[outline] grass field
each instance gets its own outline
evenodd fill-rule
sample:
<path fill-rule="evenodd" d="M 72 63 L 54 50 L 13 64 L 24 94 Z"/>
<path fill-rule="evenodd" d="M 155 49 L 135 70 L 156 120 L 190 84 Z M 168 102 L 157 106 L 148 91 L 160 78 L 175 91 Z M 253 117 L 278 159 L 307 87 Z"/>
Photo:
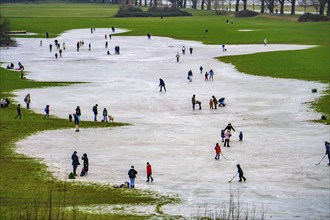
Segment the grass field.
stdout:
<path fill-rule="evenodd" d="M 261 44 L 266 36 L 270 43 L 318 45 L 318 47 L 301 51 L 277 52 L 218 58 L 222 61 L 233 63 L 240 71 L 250 74 L 256 75 L 317 81 L 329 84 L 330 80 L 329 65 L 329 35 L 330 31 L 329 22 L 309 23 L 296 23 L 296 16 L 273 16 L 265 15 L 252 18 L 235 18 L 231 16 L 216 16 L 213 12 L 188 10 L 193 13 L 193 17 L 151 18 L 112 18 L 117 10 L 116 6 L 100 4 L 1 4 L 1 15 L 9 19 L 12 30 L 25 30 L 36 33 L 43 38 L 45 32 L 50 32 L 50 37 L 54 37 L 68 29 L 97 27 L 98 28 L 113 26 L 133 30 L 122 35 L 146 35 L 149 31 L 153 35 L 200 41 L 206 44 Z M 36 215 L 36 209 L 38 216 L 48 215 L 51 209 L 54 216 L 58 213 L 64 213 L 64 219 L 81 219 L 82 217 L 90 219 L 117 219 L 122 216 L 95 216 L 91 214 L 83 214 L 77 211 L 63 211 L 64 206 L 74 207 L 85 204 L 149 204 L 153 203 L 159 206 L 175 200 L 167 197 L 155 198 L 149 194 L 143 195 L 137 191 L 123 192 L 105 186 L 95 185 L 89 186 L 57 181 L 52 178 L 50 173 L 38 161 L 15 154 L 13 148 L 16 141 L 29 135 L 43 130 L 65 128 L 74 128 L 67 120 L 54 118 L 43 120 L 41 115 L 23 109 L 23 119 L 19 121 L 13 119 L 16 114 L 15 106 L 11 105 L 8 109 L 0 109 L 1 117 L 0 180 L 1 220 L 6 216 Z M 1 69 L 1 97 L 11 97 L 10 92 L 17 89 L 50 86 L 64 86 L 68 83 L 36 82 L 25 80 L 20 80 L 18 73 Z M 330 91 L 329 86 L 326 94 L 313 104 L 314 108 L 327 116 L 325 123 L 330 123 Z M 81 127 L 101 127 L 110 125 L 100 123 L 84 122 Z M 142 219 L 148 217 L 126 216 L 125 219 Z M 233 19 L 234 25 L 225 24 L 226 19 Z M 240 32 L 241 29 L 252 29 L 256 31 Z M 111 126 L 120 126 L 125 124 L 116 123 Z M 210 30 L 205 35 L 205 29 Z"/>

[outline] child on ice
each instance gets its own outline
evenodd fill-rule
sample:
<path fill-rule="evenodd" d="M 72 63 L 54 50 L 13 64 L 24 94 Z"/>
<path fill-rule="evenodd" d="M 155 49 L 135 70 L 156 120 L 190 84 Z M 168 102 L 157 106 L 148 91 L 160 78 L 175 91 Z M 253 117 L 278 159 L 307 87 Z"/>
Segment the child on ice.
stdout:
<path fill-rule="evenodd" d="M 221 150 L 220 146 L 217 142 L 216 145 L 214 149 L 215 149 L 216 153 L 215 160 L 219 160 L 221 151 Z"/>

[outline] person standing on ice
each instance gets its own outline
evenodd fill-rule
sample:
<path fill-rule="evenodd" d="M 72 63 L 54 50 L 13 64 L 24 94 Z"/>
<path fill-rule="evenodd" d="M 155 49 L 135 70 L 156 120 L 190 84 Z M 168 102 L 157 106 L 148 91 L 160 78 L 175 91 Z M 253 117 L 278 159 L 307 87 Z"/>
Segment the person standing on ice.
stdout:
<path fill-rule="evenodd" d="M 30 105 L 31 99 L 30 94 L 27 94 L 24 99 L 24 102 L 26 102 L 26 108 L 29 109 L 30 109 Z"/>
<path fill-rule="evenodd" d="M 220 146 L 217 142 L 216 145 L 214 149 L 215 149 L 216 153 L 215 160 L 219 160 L 221 151 L 221 150 Z"/>
<path fill-rule="evenodd" d="M 176 57 L 177 62 L 179 62 L 180 55 L 179 52 L 177 52 Z"/>
<path fill-rule="evenodd" d="M 187 80 L 188 78 L 189 82 L 192 82 L 193 74 L 192 70 L 189 70 L 188 73 Z"/>
<path fill-rule="evenodd" d="M 130 179 L 130 188 L 135 188 L 135 179 L 138 172 L 134 169 L 134 166 L 131 166 L 131 168 L 128 172 L 128 175 Z"/>
<path fill-rule="evenodd" d="M 225 134 L 225 130 L 221 130 L 221 136 L 222 142 L 224 142 Z"/>
<path fill-rule="evenodd" d="M 94 121 L 97 121 L 98 107 L 97 109 L 98 105 L 97 103 L 95 106 L 94 105 L 92 110 L 94 114 Z"/>
<path fill-rule="evenodd" d="M 153 181 L 152 172 L 152 168 L 149 162 L 147 162 L 146 167 L 147 178 L 146 182 L 149 182 L 149 178 L 150 179 L 152 183 Z"/>
<path fill-rule="evenodd" d="M 79 124 L 80 120 L 78 115 L 77 114 L 73 114 L 75 127 L 76 128 L 75 132 L 79 132 Z"/>
<path fill-rule="evenodd" d="M 327 141 L 325 141 L 325 145 L 326 153 L 324 154 L 328 155 L 328 164 L 330 167 L 330 143 Z"/>
<path fill-rule="evenodd" d="M 230 130 L 231 132 L 231 128 L 235 133 L 235 130 L 230 122 L 224 129 L 225 130 Z"/>
<path fill-rule="evenodd" d="M 49 104 L 48 106 L 47 104 L 44 110 L 45 111 L 45 115 L 44 118 L 49 118 L 50 108 Z"/>
<path fill-rule="evenodd" d="M 84 175 L 87 176 L 88 175 L 89 165 L 89 161 L 86 153 L 84 153 L 82 157 L 83 163 Z"/>
<path fill-rule="evenodd" d="M 77 151 L 74 151 L 74 152 L 71 157 L 72 161 L 73 171 L 74 176 L 77 176 L 76 172 L 78 165 L 80 165 L 78 156 L 77 155 Z"/>
<path fill-rule="evenodd" d="M 230 147 L 229 144 L 231 135 L 230 130 L 226 130 L 225 135 L 224 133 L 225 136 L 225 138 L 224 147 L 228 146 L 226 147 Z"/>
<path fill-rule="evenodd" d="M 217 109 L 218 102 L 217 98 L 213 95 L 212 97 L 214 105 L 214 109 Z"/>
<path fill-rule="evenodd" d="M 160 89 L 160 92 L 162 92 L 162 88 L 164 88 L 165 93 L 166 92 L 165 83 L 163 80 L 163 79 L 160 78 L 159 81 L 160 81 L 159 85 Z"/>
<path fill-rule="evenodd" d="M 238 171 L 239 177 L 239 182 L 242 182 L 242 178 L 243 179 L 245 183 L 246 181 L 246 179 L 243 175 L 243 171 L 240 166 L 240 164 L 237 164 Z"/>
<path fill-rule="evenodd" d="M 239 136 L 239 141 L 243 141 L 243 135 L 242 131 L 240 131 Z"/>
<path fill-rule="evenodd" d="M 108 122 L 108 112 L 106 108 L 104 108 L 103 111 L 103 122 Z"/>

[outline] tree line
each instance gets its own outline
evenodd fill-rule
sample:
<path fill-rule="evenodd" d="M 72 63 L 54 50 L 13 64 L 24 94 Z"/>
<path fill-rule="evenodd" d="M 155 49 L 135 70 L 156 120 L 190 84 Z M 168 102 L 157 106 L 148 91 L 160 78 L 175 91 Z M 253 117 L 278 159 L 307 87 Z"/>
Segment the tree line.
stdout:
<path fill-rule="evenodd" d="M 150 7 L 161 7 L 166 6 L 176 8 L 184 9 L 188 8 L 204 10 L 212 10 L 231 11 L 233 6 L 235 12 L 242 10 L 248 10 L 248 6 L 252 6 L 252 10 L 255 11 L 255 7 L 260 9 L 260 13 L 275 13 L 284 14 L 284 10 L 285 6 L 290 6 L 290 14 L 293 15 L 296 13 L 296 6 L 298 5 L 303 7 L 306 14 L 306 7 L 314 7 L 316 14 L 330 16 L 329 0 L 249 0 L 249 2 L 246 0 L 67 0 L 67 2 L 86 3 L 86 2 L 95 3 L 104 3 L 111 4 L 130 5 Z M 46 0 L 42 1 L 32 0 L 3 0 L 0 2 L 9 2 L 13 3 L 26 2 L 49 2 Z"/>

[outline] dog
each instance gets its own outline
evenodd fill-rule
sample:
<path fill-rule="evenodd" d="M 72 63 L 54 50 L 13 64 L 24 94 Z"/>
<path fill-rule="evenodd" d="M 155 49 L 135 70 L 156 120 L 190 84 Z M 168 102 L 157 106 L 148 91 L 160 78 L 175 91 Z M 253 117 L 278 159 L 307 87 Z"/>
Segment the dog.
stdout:
<path fill-rule="evenodd" d="M 108 115 L 109 121 L 110 122 L 114 122 L 114 117 L 112 115 Z"/>

